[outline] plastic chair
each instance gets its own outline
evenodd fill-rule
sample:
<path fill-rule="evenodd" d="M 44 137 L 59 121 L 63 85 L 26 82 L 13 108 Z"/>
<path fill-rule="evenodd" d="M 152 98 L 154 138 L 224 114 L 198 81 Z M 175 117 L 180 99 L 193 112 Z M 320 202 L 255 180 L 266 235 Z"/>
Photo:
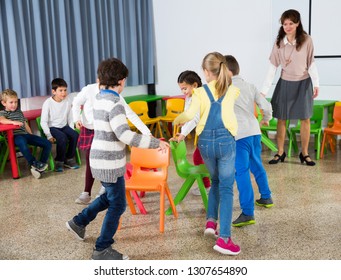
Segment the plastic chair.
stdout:
<path fill-rule="evenodd" d="M 166 152 L 155 149 L 145 149 L 134 147 L 131 150 L 130 162 L 133 167 L 132 173 L 130 179 L 126 181 L 126 195 L 128 204 L 133 215 L 135 215 L 136 211 L 131 196 L 130 191 L 142 191 L 144 192 L 149 191 L 160 192 L 160 232 L 164 233 L 165 207 L 165 194 L 166 194 L 170 203 L 171 210 L 176 218 L 178 217 L 174 202 L 169 189 L 167 181 L 168 179 L 168 170 L 170 158 L 170 153 L 168 148 Z"/>
<path fill-rule="evenodd" d="M 326 140 L 329 136 L 330 139 L 332 135 L 333 136 L 341 135 L 341 106 L 337 105 L 334 107 L 333 118 L 334 122 L 332 127 L 324 129 L 322 144 L 322 147 L 320 153 L 320 158 L 323 158 L 325 143 L 326 145 Z M 331 141 L 329 141 L 330 147 L 332 152 L 335 153 L 335 147 L 333 142 Z"/>
<path fill-rule="evenodd" d="M 182 98 L 171 98 L 166 101 L 166 115 L 164 116 L 160 116 L 160 122 L 164 125 L 167 137 L 169 138 L 173 135 L 170 134 L 174 134 L 172 127 L 172 123 L 177 116 L 181 114 L 184 110 L 185 100 Z M 174 128 L 175 132 L 176 128 Z"/>
<path fill-rule="evenodd" d="M 37 127 L 41 136 L 42 137 L 46 138 L 46 135 L 45 135 L 43 130 L 41 126 L 41 117 L 37 117 L 36 119 Z M 53 171 L 55 167 L 54 162 L 53 156 L 52 155 L 52 151 L 49 156 L 50 170 L 52 170 Z M 80 149 L 76 148 L 76 154 L 75 152 L 77 164 L 80 165 L 81 165 L 81 159 L 80 155 L 79 150 Z M 79 134 L 79 130 L 75 130 L 78 132 Z"/>
<path fill-rule="evenodd" d="M 320 157 L 321 141 L 322 130 L 322 126 L 323 114 L 324 110 L 322 106 L 314 106 L 313 109 L 313 114 L 311 118 L 310 119 L 310 134 L 316 135 L 315 136 L 315 143 L 316 157 L 317 161 Z M 298 147 L 296 138 L 296 134 L 300 133 L 300 127 L 301 129 L 300 121 L 298 121 L 298 124 L 294 127 L 290 129 L 289 140 L 288 157 L 291 157 L 291 154 L 292 146 L 297 154 L 298 152 Z"/>
<path fill-rule="evenodd" d="M 149 128 L 151 132 L 155 128 L 154 136 L 157 137 L 158 132 L 161 139 L 163 136 L 161 128 L 160 121 L 159 117 L 154 118 L 150 118 L 148 114 L 148 105 L 146 101 L 135 101 L 128 103 L 131 108 L 139 117 L 146 126 L 150 126 Z M 131 129 L 135 130 L 136 129 L 134 125 L 129 121 L 128 122 L 128 123 Z"/>
<path fill-rule="evenodd" d="M 175 205 L 178 205 L 185 197 L 196 180 L 200 191 L 200 192 L 205 209 L 207 210 L 208 199 L 205 187 L 203 181 L 203 177 L 210 177 L 209 172 L 204 164 L 198 165 L 194 165 L 188 162 L 187 157 L 187 151 L 185 141 L 182 141 L 178 143 L 174 141 L 171 141 L 170 144 L 172 155 L 175 165 L 178 176 L 185 179 L 185 181 L 179 190 L 177 194 L 174 199 Z M 171 213 L 171 209 L 166 210 L 166 215 L 169 215 Z"/>

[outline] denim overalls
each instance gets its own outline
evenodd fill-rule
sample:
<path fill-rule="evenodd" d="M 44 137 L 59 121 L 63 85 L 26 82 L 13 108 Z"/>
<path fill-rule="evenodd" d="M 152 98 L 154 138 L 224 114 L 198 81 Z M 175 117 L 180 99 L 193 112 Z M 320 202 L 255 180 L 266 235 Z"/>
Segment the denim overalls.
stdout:
<path fill-rule="evenodd" d="M 220 232 L 220 237 L 225 238 L 229 238 L 231 235 L 231 226 L 233 202 L 233 185 L 235 177 L 235 164 L 236 146 L 235 139 L 224 125 L 222 118 L 222 113 L 221 104 L 225 96 L 215 101 L 211 92 L 207 85 L 203 86 L 206 91 L 211 103 L 209 114 L 203 131 L 199 136 L 198 145 L 200 152 L 209 171 L 212 182 L 208 202 L 207 218 L 218 220 L 218 211 L 219 209 Z"/>

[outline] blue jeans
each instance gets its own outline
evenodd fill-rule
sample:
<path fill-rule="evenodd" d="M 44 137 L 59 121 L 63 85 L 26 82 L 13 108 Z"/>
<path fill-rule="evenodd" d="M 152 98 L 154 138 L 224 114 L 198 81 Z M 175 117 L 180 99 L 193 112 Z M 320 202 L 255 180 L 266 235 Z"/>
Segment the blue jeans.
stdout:
<path fill-rule="evenodd" d="M 58 161 L 63 162 L 66 160 L 64 159 L 69 159 L 74 158 L 78 140 L 79 134 L 69 126 L 68 125 L 62 128 L 50 127 L 50 131 L 52 136 L 56 139 L 56 155 L 55 160 Z"/>
<path fill-rule="evenodd" d="M 198 144 L 199 149 L 211 177 L 211 188 L 209 194 L 208 202 L 207 219 L 211 219 L 218 220 L 218 210 L 219 212 L 220 237 L 228 239 L 231 235 L 231 226 L 233 203 L 233 186 L 235 175 L 235 164 L 236 146 L 234 138 L 227 129 L 223 128 L 222 129 L 210 130 L 205 130 L 200 134 Z"/>
<path fill-rule="evenodd" d="M 74 217 L 74 221 L 78 226 L 86 227 L 91 221 L 95 219 L 98 213 L 107 209 L 108 209 L 103 221 L 100 235 L 96 241 L 96 250 L 100 251 L 106 249 L 114 243 L 113 237 L 117 230 L 119 223 L 120 217 L 124 212 L 126 208 L 125 183 L 124 176 L 118 178 L 116 183 L 111 183 L 101 182 L 105 188 L 106 192 L 96 199 L 86 208 L 80 213 Z"/>
<path fill-rule="evenodd" d="M 240 206 L 244 214 L 254 216 L 254 194 L 250 174 L 250 170 L 252 173 L 256 181 L 260 193 L 262 198 L 266 199 L 271 197 L 271 192 L 269 188 L 268 182 L 267 175 L 262 163 L 261 156 L 261 152 L 262 148 L 261 143 L 261 135 L 256 135 L 240 139 L 236 141 L 236 154 L 237 154 L 235 163 L 236 173 L 236 177 L 237 187 L 239 192 L 239 196 Z"/>
<path fill-rule="evenodd" d="M 28 146 L 29 145 L 36 146 L 42 148 L 42 150 L 41 155 L 39 160 L 44 163 L 47 163 L 48 158 L 51 151 L 52 145 L 48 140 L 39 136 L 32 134 L 20 134 L 18 135 L 14 135 L 14 142 L 30 165 L 34 164 L 33 163 L 36 159 L 32 154 Z"/>

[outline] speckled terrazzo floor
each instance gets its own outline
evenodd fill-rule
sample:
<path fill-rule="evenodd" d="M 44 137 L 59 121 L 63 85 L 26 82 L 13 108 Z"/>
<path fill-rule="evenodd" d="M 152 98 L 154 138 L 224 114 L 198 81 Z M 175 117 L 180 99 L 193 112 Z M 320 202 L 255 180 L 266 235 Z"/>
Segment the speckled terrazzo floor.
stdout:
<path fill-rule="evenodd" d="M 159 234 L 159 194 L 148 193 L 142 200 L 149 214 L 132 216 L 128 207 L 123 216 L 121 229 L 116 235 L 115 248 L 129 255 L 130 259 L 140 260 L 217 259 L 257 260 L 268 259 L 278 260 L 291 259 L 341 260 L 341 153 L 339 145 L 336 155 L 329 153 L 313 167 L 300 164 L 297 155 L 280 164 L 270 166 L 266 162 L 274 155 L 270 150 L 264 150 L 262 154 L 274 200 L 275 206 L 270 209 L 256 207 L 255 214 L 256 224 L 241 228 L 232 228 L 233 240 L 241 246 L 242 253 L 235 257 L 221 255 L 213 250 L 214 240 L 204 238 L 203 233 L 205 221 L 205 212 L 200 198 L 189 193 L 183 202 L 177 206 L 180 217 L 166 216 L 165 234 Z M 73 202 L 83 189 L 85 166 L 77 170 L 67 170 L 62 173 L 48 173 L 40 180 L 34 180 L 21 157 L 19 161 L 23 178 L 16 180 L 11 179 L 10 164 L 6 165 L 6 172 L 0 176 L 0 260 L 70 260 L 89 259 L 105 213 L 100 214 L 95 221 L 87 227 L 86 238 L 84 242 L 76 240 L 66 229 L 65 222 L 84 207 Z M 173 198 L 183 181 L 177 175 L 171 160 L 169 183 Z M 233 219 L 240 214 L 237 189 L 235 188 Z M 96 195 L 100 187 L 99 182 L 95 182 L 92 197 Z M 193 150 L 192 145 L 188 143 L 189 159 Z"/>

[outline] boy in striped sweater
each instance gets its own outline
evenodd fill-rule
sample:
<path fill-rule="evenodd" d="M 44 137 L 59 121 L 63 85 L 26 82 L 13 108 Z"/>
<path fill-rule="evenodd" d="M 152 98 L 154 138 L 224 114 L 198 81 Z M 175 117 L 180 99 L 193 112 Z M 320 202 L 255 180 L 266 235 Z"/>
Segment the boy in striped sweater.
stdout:
<path fill-rule="evenodd" d="M 124 177 L 126 162 L 126 145 L 136 146 L 142 148 L 159 148 L 163 150 L 167 149 L 169 144 L 150 136 L 138 134 L 130 130 L 126 118 L 126 113 L 123 105 L 118 95 L 123 91 L 128 73 L 127 67 L 119 60 L 115 58 L 111 58 L 103 61 L 99 64 L 97 73 L 100 87 L 100 93 L 96 96 L 96 100 L 94 104 L 94 128 L 95 132 L 90 152 L 90 167 L 94 178 L 100 180 L 102 184 L 105 188 L 106 192 L 96 199 L 86 208 L 72 219 L 66 223 L 67 228 L 80 240 L 84 240 L 85 232 L 85 228 L 97 215 L 99 212 L 108 209 L 102 225 L 101 233 L 97 240 L 92 256 L 93 260 L 121 260 L 128 259 L 128 256 L 121 254 L 111 247 L 114 242 L 113 238 L 118 227 L 120 218 L 126 208 L 125 185 Z"/>

